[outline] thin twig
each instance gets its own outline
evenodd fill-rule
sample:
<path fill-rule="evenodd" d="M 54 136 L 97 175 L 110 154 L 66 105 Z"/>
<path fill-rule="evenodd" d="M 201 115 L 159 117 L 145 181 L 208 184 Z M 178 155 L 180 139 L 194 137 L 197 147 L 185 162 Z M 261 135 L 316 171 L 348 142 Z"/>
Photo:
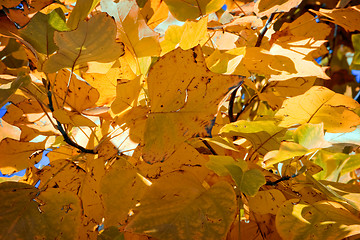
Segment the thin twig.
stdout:
<path fill-rule="evenodd" d="M 234 122 L 237 120 L 234 118 L 233 111 L 234 103 L 236 96 L 236 94 L 239 88 L 242 86 L 243 82 L 242 80 L 238 85 L 233 91 L 231 94 L 229 102 L 228 111 L 228 115 L 230 122 Z"/>
<path fill-rule="evenodd" d="M 202 141 L 204 144 L 210 151 L 213 155 L 218 155 L 216 152 L 207 141 L 203 139 Z"/>
<path fill-rule="evenodd" d="M 255 45 L 255 47 L 260 47 L 262 40 L 266 32 L 269 27 L 269 25 L 272 21 L 275 15 L 275 13 L 272 13 L 266 23 L 264 27 L 261 31 L 259 36 Z"/>

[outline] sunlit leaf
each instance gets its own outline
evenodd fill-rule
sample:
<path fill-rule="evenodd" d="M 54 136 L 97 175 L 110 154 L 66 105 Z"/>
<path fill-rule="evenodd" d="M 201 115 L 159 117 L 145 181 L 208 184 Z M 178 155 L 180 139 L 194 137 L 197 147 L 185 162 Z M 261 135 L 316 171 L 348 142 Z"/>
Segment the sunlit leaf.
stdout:
<path fill-rule="evenodd" d="M 356 101 L 350 98 L 332 91 L 324 87 L 315 86 L 302 95 L 285 100 L 283 105 L 279 111 L 274 116 L 282 118 L 282 122 L 278 125 L 284 127 L 289 127 L 296 124 L 311 123 L 324 123 L 324 129 L 330 132 L 349 132 L 355 129 L 356 125 L 360 124 L 360 117 L 352 111 L 360 106 Z"/>
<path fill-rule="evenodd" d="M 341 133 L 334 133 L 326 132 L 324 138 L 331 143 L 337 144 L 346 143 L 360 145 L 360 128 L 358 125 L 355 130 L 351 132 Z"/>
<path fill-rule="evenodd" d="M 224 238 L 234 217 L 236 208 L 235 203 L 235 194 L 231 185 L 225 182 L 218 182 L 207 190 L 203 187 L 196 177 L 185 172 L 173 172 L 175 173 L 165 175 L 155 182 L 153 184 L 141 200 L 138 210 L 139 212 L 125 229 L 141 233 L 146 233 L 159 239 L 192 239 L 195 235 L 199 239 L 220 239 Z"/>
<path fill-rule="evenodd" d="M 43 70 L 48 73 L 52 73 L 64 68 L 73 68 L 77 65 L 91 61 L 106 62 L 110 62 L 115 60 L 124 54 L 124 49 L 122 44 L 115 42 L 116 30 L 116 26 L 114 20 L 106 14 L 101 13 L 90 18 L 90 20 L 81 22 L 76 30 L 65 32 L 55 32 L 54 37 L 55 44 L 58 46 L 59 50 L 44 63 Z"/>
<path fill-rule="evenodd" d="M 254 8 L 255 8 L 255 13 L 260 17 L 266 16 L 270 16 L 271 13 L 276 12 L 287 12 L 291 9 L 299 5 L 302 1 L 303 0 L 275 0 L 277 1 L 269 0 L 261 0 L 257 1 Z"/>
<path fill-rule="evenodd" d="M 256 151 L 264 155 L 269 151 L 278 149 L 280 145 L 281 139 L 284 135 L 286 130 L 282 127 L 277 126 L 274 121 L 252 121 L 240 120 L 234 123 L 226 124 L 220 131 L 221 136 L 231 137 L 236 136 L 245 138 L 251 142 Z"/>
<path fill-rule="evenodd" d="M 65 124 L 71 124 L 75 126 L 82 126 L 95 127 L 97 126 L 94 122 L 82 115 L 74 113 L 64 110 L 60 109 L 56 109 L 53 113 L 53 115 L 60 123 Z"/>
<path fill-rule="evenodd" d="M 14 172 L 19 171 L 26 168 L 31 166 L 35 163 L 31 156 L 39 150 L 44 150 L 45 143 L 22 142 L 9 138 L 4 138 L 0 143 L 0 169 L 3 174 L 10 174 Z"/>
<path fill-rule="evenodd" d="M 140 13 L 139 7 L 137 5 L 135 0 L 114 1 L 112 0 L 104 0 L 100 2 L 102 11 L 106 12 L 110 15 L 114 17 L 118 25 L 119 36 L 126 46 L 132 50 L 137 58 L 148 56 L 159 56 L 161 49 L 160 50 L 159 38 L 158 34 L 148 27 Z"/>
<path fill-rule="evenodd" d="M 225 167 L 228 166 L 237 166 L 244 170 L 244 172 L 247 168 L 247 163 L 243 160 L 238 161 L 234 160 L 231 156 L 217 156 L 213 155 L 215 156 L 209 156 L 210 160 L 206 163 L 206 167 L 207 167 L 213 171 L 218 175 L 221 176 L 225 176 L 230 174 L 229 170 Z"/>
<path fill-rule="evenodd" d="M 224 5 L 225 1 L 226 0 L 192 0 L 188 1 L 178 0 L 165 0 L 165 2 L 168 6 L 170 11 L 175 17 L 176 18 L 181 21 L 184 21 L 188 19 L 195 19 L 201 16 L 214 12 L 218 10 Z"/>
<path fill-rule="evenodd" d="M 323 123 L 316 124 L 306 123 L 308 124 L 304 124 L 295 130 L 293 137 L 295 142 L 300 144 L 306 148 L 308 149 L 321 148 L 326 148 L 331 146 L 331 144 L 324 140 L 324 132 Z"/>
<path fill-rule="evenodd" d="M 77 28 L 79 23 L 83 20 L 86 19 L 89 14 L 96 6 L 100 1 L 101 0 L 77 0 L 74 9 L 73 9 L 67 22 L 67 26 L 71 29 L 73 30 Z"/>
<path fill-rule="evenodd" d="M 31 80 L 28 74 L 20 73 L 16 79 L 9 83 L 0 85 L 0 107 L 3 107 L 7 102 L 10 96 L 15 93 L 17 89 L 30 83 Z"/>
<path fill-rule="evenodd" d="M 339 25 L 348 31 L 353 31 L 360 30 L 359 24 L 358 23 L 360 19 L 359 15 L 360 9 L 358 4 L 357 6 L 347 7 L 349 8 L 335 9 L 320 9 L 319 14 L 327 17 L 331 19 L 334 23 Z"/>
<path fill-rule="evenodd" d="M 141 84 L 140 77 L 137 78 L 127 82 L 121 82 L 119 81 L 116 87 L 116 98 L 113 102 L 111 106 L 111 109 L 115 114 L 123 111 L 130 107 L 134 106 L 134 101 L 136 101 L 139 94 L 142 86 Z"/>
<path fill-rule="evenodd" d="M 299 144 L 292 142 L 281 142 L 280 147 L 278 151 L 270 152 L 267 156 L 266 154 L 264 158 L 266 166 L 270 166 L 277 163 L 293 158 L 293 157 L 302 156 L 308 153 L 309 151 L 308 149 Z"/>
<path fill-rule="evenodd" d="M 313 204 L 307 204 L 298 200 L 288 200 L 279 210 L 276 217 L 276 227 L 281 237 L 291 240 L 292 239 L 340 239 L 360 233 L 360 219 L 352 214 L 341 205 L 335 202 L 327 201 L 323 201 Z"/>
<path fill-rule="evenodd" d="M 239 76 L 228 76 L 212 73 L 207 68 L 200 48 L 198 47 L 185 51 L 179 48 L 163 56 L 150 70 L 148 78 L 148 91 L 151 108 L 151 113 L 147 121 L 144 139 L 145 146 L 144 150 L 144 160 L 151 162 L 162 161 L 173 153 L 177 145 L 196 134 L 205 133 L 205 127 L 214 116 L 217 111 L 217 105 L 225 95 L 229 88 L 241 80 Z"/>

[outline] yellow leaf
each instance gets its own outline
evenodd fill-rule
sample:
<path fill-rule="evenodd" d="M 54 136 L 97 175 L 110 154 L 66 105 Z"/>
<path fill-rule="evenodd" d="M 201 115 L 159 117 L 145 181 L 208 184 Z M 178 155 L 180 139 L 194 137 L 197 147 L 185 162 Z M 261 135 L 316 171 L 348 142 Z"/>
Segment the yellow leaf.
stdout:
<path fill-rule="evenodd" d="M 63 109 L 56 109 L 53 113 L 53 115 L 60 123 L 65 124 L 71 124 L 78 127 L 81 126 L 94 127 L 98 126 L 95 123 L 88 118 L 80 114 L 72 112 L 67 111 Z"/>
<path fill-rule="evenodd" d="M 24 73 L 19 73 L 18 77 L 13 81 L 10 83 L 0 85 L 0 107 L 3 107 L 6 102 L 8 101 L 9 97 L 13 95 L 16 91 L 17 89 L 30 83 L 31 80 L 29 76 Z"/>
<path fill-rule="evenodd" d="M 161 50 L 159 43 L 159 34 L 155 32 L 147 26 L 145 21 L 140 13 L 139 8 L 135 0 L 130 0 L 118 1 L 114 2 L 113 0 L 104 0 L 100 3 L 102 11 L 106 12 L 110 15 L 114 17 L 118 26 L 119 35 L 121 39 L 124 43 L 138 58 L 148 56 L 159 56 Z"/>
<path fill-rule="evenodd" d="M 96 6 L 100 1 L 101 0 L 77 0 L 74 8 L 71 12 L 70 16 L 67 22 L 68 27 L 71 29 L 76 29 L 78 26 L 79 22 L 87 18 L 87 17 L 90 13 Z"/>
<path fill-rule="evenodd" d="M 212 240 L 224 239 L 234 219 L 236 208 L 236 196 L 232 186 L 226 182 L 219 182 L 215 184 L 210 188 L 206 190 L 195 176 L 186 172 L 174 172 L 163 176 L 153 183 L 140 201 L 140 206 L 136 210 L 139 212 L 126 228 L 126 230 L 150 235 L 158 239 L 192 239 L 195 235 L 197 239 Z"/>
<path fill-rule="evenodd" d="M 359 31 L 360 29 L 359 23 L 360 19 L 359 12 L 360 14 L 360 5 L 356 5 L 358 6 L 347 7 L 349 8 L 337 9 L 320 9 L 320 11 L 315 13 L 317 13 L 327 17 L 331 19 L 334 23 L 339 25 L 345 29 L 345 30 L 353 32 L 354 31 Z"/>
<path fill-rule="evenodd" d="M 0 143 L 0 169 L 3 174 L 10 174 L 14 172 L 22 170 L 35 164 L 34 160 L 32 155 L 39 150 L 44 150 L 45 146 L 45 142 L 38 143 L 26 142 L 22 142 L 9 138 L 4 138 Z"/>
<path fill-rule="evenodd" d="M 50 74 L 49 79 L 53 87 L 52 89 L 53 101 L 54 109 L 61 108 L 63 102 L 66 95 L 66 103 L 74 110 L 80 112 L 88 108 L 93 107 L 99 98 L 99 94 L 98 90 L 90 86 L 85 82 L 78 79 L 75 75 L 71 74 L 68 70 L 62 70 L 55 74 Z M 70 75 L 71 75 L 71 79 L 69 81 Z"/>
<path fill-rule="evenodd" d="M 249 197 L 249 206 L 250 210 L 261 214 L 268 214 L 266 213 L 276 214 L 279 209 L 286 200 L 286 199 L 282 192 L 276 189 L 271 189 L 269 190 L 263 191 L 259 191 L 255 196 L 251 197 Z"/>
<path fill-rule="evenodd" d="M 136 169 L 127 163 L 126 159 L 118 159 L 110 169 L 105 174 L 101 181 L 101 192 L 104 203 L 105 211 L 105 227 L 116 225 L 120 225 L 125 224 L 128 218 L 130 210 L 134 209 L 136 205 L 139 201 L 147 187 L 138 174 Z"/>
<path fill-rule="evenodd" d="M 302 0 L 260 0 L 255 3 L 254 9 L 257 16 L 261 17 L 265 16 L 269 16 L 274 12 L 287 12 L 291 9 L 299 5 L 302 1 Z"/>
<path fill-rule="evenodd" d="M 359 109 L 360 105 L 356 101 L 350 98 L 332 91 L 324 87 L 316 86 L 307 91 L 305 94 L 285 100 L 283 105 L 279 111 L 277 112 L 275 116 L 281 118 L 282 120 L 279 126 L 288 127 L 298 124 L 309 123 L 324 123 L 324 130 L 331 132 L 349 132 L 354 130 L 356 126 L 360 124 L 360 117 L 351 110 Z"/>
<path fill-rule="evenodd" d="M 148 93 L 150 101 L 151 109 L 146 125 L 144 140 L 145 145 L 143 150 L 145 161 L 150 162 L 162 161 L 171 155 L 175 150 L 177 145 L 197 134 L 205 133 L 205 128 L 214 117 L 217 111 L 217 106 L 221 100 L 226 94 L 229 88 L 242 80 L 237 76 L 228 76 L 212 73 L 207 68 L 200 47 L 197 47 L 193 49 L 185 51 L 179 48 L 163 56 L 150 70 L 148 78 Z"/>
<path fill-rule="evenodd" d="M 165 2 L 168 6 L 170 11 L 174 17 L 181 21 L 185 21 L 188 19 L 195 19 L 203 15 L 206 15 L 210 13 L 215 12 L 221 8 L 224 4 L 226 0 L 192 0 L 188 1 L 178 0 L 165 0 Z"/>
<path fill-rule="evenodd" d="M 291 240 L 294 239 L 313 240 L 334 239 L 342 239 L 360 233 L 360 219 L 352 214 L 339 203 L 328 201 L 322 201 L 312 204 L 308 204 L 297 199 L 293 199 L 287 201 L 279 210 L 276 217 L 276 227 L 279 233 L 282 238 Z"/>
<path fill-rule="evenodd" d="M 126 82 L 121 82 L 119 81 L 116 88 L 116 98 L 113 102 L 111 106 L 111 110 L 116 114 L 121 112 L 125 110 L 130 107 L 134 107 L 134 100 L 136 104 L 142 85 L 140 79 L 140 77 L 138 77 L 134 79 Z"/>
<path fill-rule="evenodd" d="M 124 44 L 116 43 L 115 39 L 116 33 L 116 26 L 114 20 L 105 13 L 101 13 L 94 16 L 87 21 L 82 21 L 76 30 L 65 32 L 55 32 L 54 37 L 55 42 L 59 49 L 56 53 L 49 58 L 44 64 L 43 69 L 44 72 L 51 73 L 55 72 L 63 68 L 73 68 L 77 65 L 93 61 L 104 62 L 110 62 L 115 60 L 124 54 Z"/>
<path fill-rule="evenodd" d="M 302 156 L 308 153 L 309 151 L 308 149 L 304 147 L 297 143 L 291 142 L 281 142 L 280 147 L 278 151 L 269 152 L 269 154 L 265 155 L 264 160 L 266 167 L 270 166 L 297 156 Z"/>

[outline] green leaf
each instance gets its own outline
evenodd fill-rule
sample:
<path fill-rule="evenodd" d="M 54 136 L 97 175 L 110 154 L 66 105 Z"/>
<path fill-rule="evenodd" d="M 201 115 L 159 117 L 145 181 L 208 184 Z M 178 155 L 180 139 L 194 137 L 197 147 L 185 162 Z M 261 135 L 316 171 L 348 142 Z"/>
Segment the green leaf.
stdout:
<path fill-rule="evenodd" d="M 347 144 L 345 143 L 360 145 L 360 126 L 356 126 L 358 127 L 353 131 L 352 132 L 340 133 L 334 133 L 326 132 L 324 138 L 331 143 L 338 144 Z"/>
<path fill-rule="evenodd" d="M 115 39 L 116 35 L 116 25 L 113 19 L 105 13 L 100 13 L 89 19 L 91 20 L 81 22 L 76 30 L 67 32 L 55 32 L 54 37 L 55 42 L 59 49 L 56 54 L 52 55 L 44 64 L 43 71 L 49 73 L 55 72 L 63 68 L 72 68 L 77 65 L 91 61 L 106 62 L 110 62 L 115 60 L 121 56 L 124 52 L 124 44 L 116 43 Z"/>
<path fill-rule="evenodd" d="M 297 199 L 293 199 L 287 201 L 279 210 L 276 216 L 276 227 L 278 232 L 283 239 L 293 240 L 294 239 L 300 239 L 305 240 L 342 239 L 360 233 L 360 219 L 355 216 L 341 205 L 335 202 L 327 201 L 321 201 L 314 204 L 308 204 Z"/>
<path fill-rule="evenodd" d="M 256 169 L 249 169 L 251 170 L 243 171 L 239 166 L 233 165 L 226 165 L 225 167 L 227 168 L 235 182 L 240 191 L 248 196 L 253 196 L 258 192 L 259 188 L 265 184 L 266 182 L 264 175 L 262 174 L 260 170 Z"/>
<path fill-rule="evenodd" d="M 287 129 L 277 126 L 274 121 L 252 121 L 240 120 L 234 123 L 226 124 L 220 131 L 220 135 L 227 137 L 232 137 L 236 136 L 245 138 L 251 142 L 256 151 L 263 155 L 270 151 L 279 149 L 281 139 L 284 135 Z"/>
<path fill-rule="evenodd" d="M 77 0 L 74 8 L 71 13 L 69 18 L 67 24 L 70 29 L 76 29 L 81 21 L 87 18 L 91 11 L 97 6 L 100 1 L 101 0 Z"/>
<path fill-rule="evenodd" d="M 324 140 L 324 132 L 323 123 L 316 124 L 306 123 L 296 129 L 293 136 L 295 142 L 298 143 L 308 149 L 322 148 L 326 148 L 331 146 L 331 144 Z"/>
<path fill-rule="evenodd" d="M 4 106 L 4 104 L 6 104 L 10 96 L 11 96 L 15 93 L 18 88 L 28 85 L 31 81 L 30 76 L 27 74 L 20 72 L 15 80 L 9 83 L 0 85 L 0 108 Z"/>
<path fill-rule="evenodd" d="M 193 239 L 196 235 L 196 239 L 213 240 L 223 239 L 226 235 L 234 219 L 236 208 L 236 196 L 232 187 L 228 182 L 219 182 L 215 184 L 209 189 L 205 189 L 197 178 L 193 175 L 186 172 L 177 171 L 163 176 L 153 183 L 149 190 L 144 196 L 138 209 L 138 213 L 126 228 L 127 231 L 133 231 L 150 235 L 160 240 L 165 239 Z"/>
<path fill-rule="evenodd" d="M 350 68 L 354 70 L 360 70 L 360 34 L 352 34 L 352 41 L 354 49 L 354 54 L 352 62 Z"/>
<path fill-rule="evenodd" d="M 225 176 L 230 174 L 230 173 L 226 166 L 237 166 L 244 170 L 248 169 L 247 168 L 247 163 L 243 160 L 236 161 L 230 156 L 226 156 L 210 155 L 209 158 L 210 160 L 206 163 L 206 167 L 213 171 L 218 175 L 221 176 Z"/>
<path fill-rule="evenodd" d="M 181 0 L 165 0 L 165 2 L 168 6 L 170 11 L 175 18 L 181 21 L 185 21 L 188 19 L 195 19 L 203 15 L 209 14 L 210 13 L 215 12 L 221 8 L 224 4 L 226 0 L 191 0 L 187 1 Z"/>
<path fill-rule="evenodd" d="M 40 12 L 37 13 L 24 28 L 19 31 L 21 37 L 25 40 L 40 53 L 44 54 L 49 55 L 56 51 L 59 48 L 55 45 L 54 38 L 54 31 L 66 31 L 70 30 L 66 25 L 65 16 L 61 8 L 57 8 L 47 15 Z"/>

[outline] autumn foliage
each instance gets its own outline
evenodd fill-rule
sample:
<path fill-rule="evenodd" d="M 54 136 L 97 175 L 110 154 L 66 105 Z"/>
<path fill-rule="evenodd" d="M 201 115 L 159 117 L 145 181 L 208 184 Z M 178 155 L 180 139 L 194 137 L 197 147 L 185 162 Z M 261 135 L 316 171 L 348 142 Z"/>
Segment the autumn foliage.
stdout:
<path fill-rule="evenodd" d="M 0 104 L 5 113 L 1 120 L 0 141 L 0 172 L 9 175 L 26 168 L 24 177 L 12 176 L 0 178 L 0 239 L 118 239 L 134 240 L 157 239 L 161 240 L 180 239 L 218 240 L 223 239 L 357 239 L 360 235 L 360 123 L 359 86 L 351 72 L 360 69 L 360 7 L 347 0 L 259 0 L 255 2 L 250 0 L 44 0 L 38 1 L 2 0 L 0 6 Z M 40 167 L 36 163 L 48 156 L 50 164 Z"/>

